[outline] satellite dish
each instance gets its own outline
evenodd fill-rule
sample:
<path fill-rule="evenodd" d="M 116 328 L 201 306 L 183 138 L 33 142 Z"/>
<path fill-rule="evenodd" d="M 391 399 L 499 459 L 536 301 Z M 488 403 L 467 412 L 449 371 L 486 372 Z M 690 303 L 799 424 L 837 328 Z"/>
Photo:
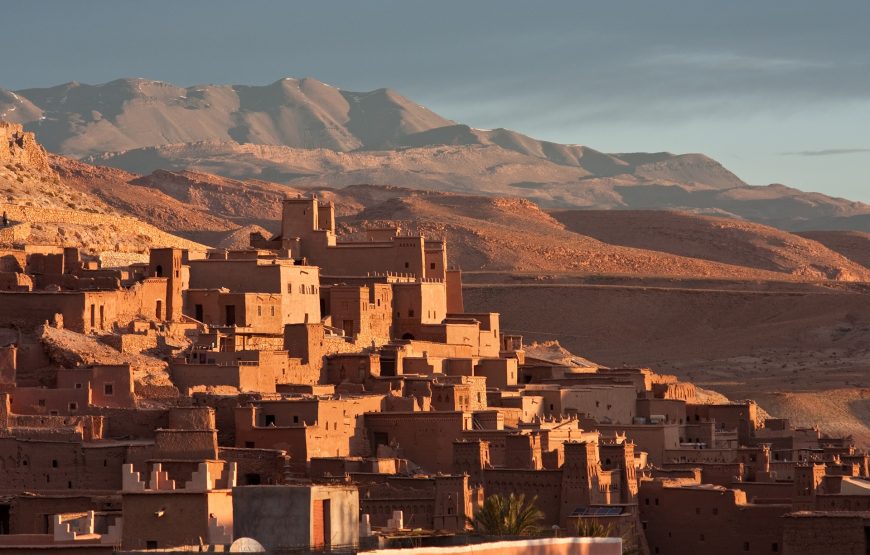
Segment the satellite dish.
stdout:
<path fill-rule="evenodd" d="M 235 540 L 229 547 L 229 552 L 266 552 L 266 549 L 257 540 L 247 537 L 243 537 Z"/>

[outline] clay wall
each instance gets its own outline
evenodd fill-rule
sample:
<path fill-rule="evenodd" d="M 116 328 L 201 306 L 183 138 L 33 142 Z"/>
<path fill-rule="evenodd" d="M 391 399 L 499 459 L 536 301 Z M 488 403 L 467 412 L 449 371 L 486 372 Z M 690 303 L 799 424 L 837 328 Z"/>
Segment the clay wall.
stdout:
<path fill-rule="evenodd" d="M 677 449 L 679 445 L 679 426 L 675 424 L 671 425 L 622 425 L 600 424 L 596 428 L 604 435 L 613 435 L 617 433 L 623 433 L 636 444 L 638 450 L 648 452 L 650 463 L 659 464 L 666 461 L 665 452 L 669 449 Z"/>
<path fill-rule="evenodd" d="M 559 509 L 561 504 L 562 482 L 562 470 L 557 470 L 485 469 L 483 473 L 483 481 L 485 496 L 497 494 L 507 497 L 512 493 L 517 494 L 524 494 L 527 500 L 536 499 L 536 505 L 544 514 L 543 526 L 551 526 L 559 522 Z"/>
<path fill-rule="evenodd" d="M 0 490 L 23 491 L 93 490 L 100 491 L 121 489 L 120 467 L 126 460 L 126 447 L 122 445 L 99 447 L 84 446 L 81 442 L 75 443 L 59 438 L 55 440 L 0 438 Z"/>
<path fill-rule="evenodd" d="M 478 360 L 474 370 L 474 375 L 486 377 L 486 387 L 502 389 L 517 385 L 518 367 L 518 363 L 517 359 L 509 358 L 482 358 Z"/>
<path fill-rule="evenodd" d="M 768 554 L 782 550 L 783 516 L 791 510 L 789 505 L 759 505 L 747 504 L 743 493 L 738 490 L 710 487 L 662 487 L 660 482 L 643 481 L 638 498 L 641 519 L 648 543 L 652 552 L 662 555 L 690 553 L 703 553 L 713 555 L 730 555 L 736 553 Z"/>
<path fill-rule="evenodd" d="M 365 428 L 369 435 L 373 451 L 376 451 L 378 445 L 387 445 L 398 451 L 399 456 L 410 460 L 431 472 L 449 472 L 452 466 L 452 445 L 454 440 L 462 438 L 462 432 L 472 428 L 472 417 L 469 413 L 457 412 L 411 412 L 409 413 L 369 413 L 365 415 Z"/>
<path fill-rule="evenodd" d="M 285 451 L 270 449 L 250 449 L 227 447 L 221 447 L 218 454 L 219 458 L 229 463 L 237 463 L 238 485 L 281 484 L 285 482 L 289 461 L 289 457 Z"/>
<path fill-rule="evenodd" d="M 783 541 L 782 554 L 787 555 L 830 555 L 834 554 L 853 555 L 864 555 L 869 551 L 867 528 L 870 523 L 870 513 L 851 513 L 802 512 L 787 515 L 784 519 Z"/>
<path fill-rule="evenodd" d="M 136 407 L 136 397 L 134 391 L 134 384 L 130 365 L 102 365 L 78 369 L 62 369 L 57 372 L 57 387 L 77 390 L 90 389 L 90 405 L 96 407 L 131 408 Z"/>
<path fill-rule="evenodd" d="M 421 331 L 421 325 L 430 324 L 440 324 L 447 317 L 446 306 L 446 288 L 444 282 L 427 282 L 397 283 L 392 285 L 393 293 L 393 336 L 401 338 L 412 338 L 427 339 Z M 468 343 L 460 341 L 455 343 Z"/>
<path fill-rule="evenodd" d="M 200 545 L 200 541 L 210 544 L 211 536 L 209 529 L 209 515 L 216 514 L 222 525 L 228 526 L 230 535 L 232 530 L 232 498 L 231 491 L 218 490 L 204 493 L 182 492 L 161 493 L 157 492 L 135 493 L 124 493 L 123 498 L 123 518 L 125 523 L 136 523 L 135 527 L 127 525 L 123 527 L 122 549 L 144 549 L 150 545 L 159 549 L 189 545 Z"/>

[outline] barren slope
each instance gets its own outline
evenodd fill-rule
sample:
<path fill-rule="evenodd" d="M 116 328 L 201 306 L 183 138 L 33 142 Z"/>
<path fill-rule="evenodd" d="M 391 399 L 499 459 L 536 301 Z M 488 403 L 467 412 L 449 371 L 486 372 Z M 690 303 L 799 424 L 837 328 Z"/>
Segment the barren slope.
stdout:
<path fill-rule="evenodd" d="M 142 253 L 152 246 L 173 246 L 201 250 L 204 246 L 170 234 L 119 212 L 89 193 L 70 187 L 50 166 L 46 153 L 30 134 L 23 132 L 20 126 L 0 121 L 0 208 L 10 219 L 16 237 L 6 242 L 23 242 L 72 246 L 78 246 L 87 252 L 118 251 L 126 253 Z"/>
<path fill-rule="evenodd" d="M 736 219 L 704 216 L 672 211 L 557 211 L 552 215 L 570 230 L 593 237 L 607 243 L 670 253 L 689 257 L 822 279 L 845 279 L 870 281 L 870 270 L 818 242 L 770 227 Z"/>
<path fill-rule="evenodd" d="M 854 231 L 806 231 L 795 234 L 817 242 L 861 265 L 870 268 L 870 233 Z"/>

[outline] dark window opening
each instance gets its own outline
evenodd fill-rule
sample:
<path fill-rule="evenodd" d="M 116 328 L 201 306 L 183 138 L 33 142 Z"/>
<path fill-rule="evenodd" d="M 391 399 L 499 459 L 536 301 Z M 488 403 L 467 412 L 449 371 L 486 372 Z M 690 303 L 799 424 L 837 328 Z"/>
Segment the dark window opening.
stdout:
<path fill-rule="evenodd" d="M 265 415 L 265 426 L 274 426 L 275 424 L 275 415 L 270 414 L 266 414 L 268 415 Z"/>
<path fill-rule="evenodd" d="M 195 314 L 194 318 L 202 323 L 204 315 L 203 306 L 202 304 L 195 304 L 194 311 L 195 309 Z"/>

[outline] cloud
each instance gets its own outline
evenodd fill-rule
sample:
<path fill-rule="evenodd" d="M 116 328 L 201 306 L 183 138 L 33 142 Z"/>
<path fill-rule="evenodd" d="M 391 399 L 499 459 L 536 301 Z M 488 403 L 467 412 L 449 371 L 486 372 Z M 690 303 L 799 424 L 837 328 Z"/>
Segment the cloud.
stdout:
<path fill-rule="evenodd" d="M 784 156 L 796 156 L 809 157 L 826 156 L 852 154 L 870 153 L 870 148 L 840 148 L 838 149 L 809 150 L 786 152 L 780 154 Z"/>
<path fill-rule="evenodd" d="M 797 71 L 809 69 L 829 67 L 829 64 L 816 61 L 740 54 L 733 52 L 676 52 L 655 55 L 640 62 L 642 64 L 650 64 L 664 66 L 676 66 L 688 68 L 705 69 L 716 71 Z"/>

